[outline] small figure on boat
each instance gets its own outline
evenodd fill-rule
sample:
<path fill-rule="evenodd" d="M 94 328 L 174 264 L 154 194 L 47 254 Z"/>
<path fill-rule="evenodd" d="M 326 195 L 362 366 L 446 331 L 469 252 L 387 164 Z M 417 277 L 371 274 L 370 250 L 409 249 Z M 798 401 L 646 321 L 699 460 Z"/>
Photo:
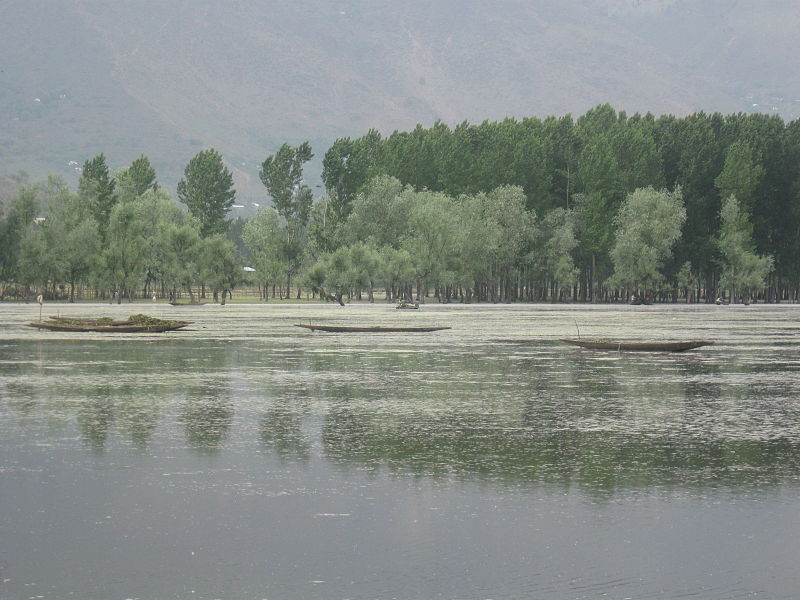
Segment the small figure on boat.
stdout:
<path fill-rule="evenodd" d="M 395 309 L 419 309 L 419 301 L 417 301 L 412 304 L 411 301 L 405 298 L 401 298 L 398 302 Z"/>
<path fill-rule="evenodd" d="M 647 295 L 643 296 L 635 293 L 631 295 L 629 303 L 631 305 L 651 305 L 652 301 Z"/>

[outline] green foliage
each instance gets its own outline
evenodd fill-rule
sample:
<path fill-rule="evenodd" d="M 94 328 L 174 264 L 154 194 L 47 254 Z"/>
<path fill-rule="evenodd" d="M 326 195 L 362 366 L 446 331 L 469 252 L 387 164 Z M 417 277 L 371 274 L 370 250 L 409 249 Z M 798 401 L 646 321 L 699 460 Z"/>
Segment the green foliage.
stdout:
<path fill-rule="evenodd" d="M 681 228 L 686 218 L 686 214 L 680 189 L 673 192 L 648 187 L 637 190 L 627 196 L 616 219 L 616 239 L 611 255 L 614 266 L 614 274 L 609 283 L 627 289 L 640 289 L 645 292 L 652 291 L 664 280 L 660 269 L 671 256 L 671 249 L 681 234 Z"/>
<path fill-rule="evenodd" d="M 312 192 L 302 183 L 303 167 L 314 155 L 308 142 L 303 142 L 296 149 L 284 143 L 275 154 L 267 157 L 262 164 L 259 173 L 260 178 L 272 200 L 276 210 L 287 222 L 295 221 L 304 226 L 308 219 L 312 198 Z"/>
<path fill-rule="evenodd" d="M 98 226 L 84 202 L 79 196 L 66 193 L 60 197 L 58 203 L 52 203 L 44 226 L 52 252 L 58 256 L 57 264 L 60 268 L 60 279 L 70 283 L 70 301 L 74 301 L 74 290 L 76 284 L 89 282 L 92 274 L 102 265 L 101 248 L 101 239 Z"/>
<path fill-rule="evenodd" d="M 454 215 L 456 214 L 456 204 L 451 198 L 441 193 L 429 192 L 418 192 L 408 213 L 408 228 L 405 234 L 402 245 L 413 257 L 416 275 L 423 285 L 433 285 L 437 283 L 448 285 L 455 283 L 455 273 L 459 259 L 458 249 L 459 245 L 459 238 L 463 231 Z"/>
<path fill-rule="evenodd" d="M 299 271 L 307 239 L 307 227 L 311 212 L 313 197 L 312 191 L 302 182 L 303 167 L 313 156 L 310 145 L 305 141 L 296 148 L 283 144 L 275 155 L 268 156 L 263 162 L 259 173 L 261 180 L 272 199 L 276 211 L 284 220 L 282 253 L 286 268 L 286 281 L 287 295 L 291 285 L 292 276 Z"/>
<path fill-rule="evenodd" d="M 79 184 L 79 193 L 89 205 L 92 213 L 98 225 L 102 237 L 105 238 L 112 210 L 117 203 L 117 197 L 115 192 L 116 182 L 109 176 L 109 172 L 103 153 L 84 163 Z"/>
<path fill-rule="evenodd" d="M 221 304 L 225 304 L 226 293 L 233 290 L 242 280 L 242 264 L 233 244 L 222 235 L 216 235 L 202 240 L 198 259 L 200 280 L 208 284 L 215 297 L 221 292 Z"/>
<path fill-rule="evenodd" d="M 578 244 L 575 234 L 574 223 L 574 215 L 568 210 L 558 207 L 546 215 L 542 222 L 540 235 L 542 239 L 544 271 L 554 281 L 559 292 L 576 284 L 578 279 L 579 271 L 573 259 L 572 253 Z"/>
<path fill-rule="evenodd" d="M 382 255 L 369 245 L 360 242 L 355 244 L 341 247 L 332 252 L 323 254 L 320 259 L 307 273 L 305 277 L 305 283 L 313 289 L 323 293 L 332 295 L 340 301 L 343 296 L 356 294 L 363 290 L 371 291 L 382 274 Z"/>
<path fill-rule="evenodd" d="M 379 264 L 380 266 L 380 276 L 387 290 L 397 290 L 410 288 L 413 284 L 415 280 L 415 274 L 413 256 L 408 250 L 402 249 L 397 249 L 387 246 L 380 250 Z"/>
<path fill-rule="evenodd" d="M 201 151 L 192 158 L 185 168 L 184 177 L 177 184 L 178 199 L 186 205 L 190 213 L 200 222 L 201 236 L 206 237 L 225 232 L 227 228 L 226 216 L 232 206 L 236 194 L 233 185 L 232 174 L 224 164 L 220 153 L 212 148 Z"/>
<path fill-rule="evenodd" d="M 158 190 L 158 185 L 155 170 L 151 165 L 149 160 L 146 156 L 142 155 L 133 161 L 130 167 L 123 169 L 115 175 L 116 189 L 121 201 L 125 201 L 139 197 L 149 190 Z"/>
<path fill-rule="evenodd" d="M 271 208 L 267 208 L 259 211 L 249 219 L 245 225 L 243 233 L 243 239 L 252 256 L 252 265 L 255 269 L 254 278 L 261 288 L 265 288 L 270 285 L 275 285 L 287 268 L 283 249 L 285 237 L 277 211 Z"/>
<path fill-rule="evenodd" d="M 730 291 L 731 297 L 735 298 L 740 294 L 748 296 L 755 290 L 763 289 L 768 275 L 773 270 L 774 262 L 772 256 L 760 256 L 755 253 L 752 237 L 752 228 L 747 215 L 742 209 L 736 197 L 732 195 L 724 200 L 720 214 L 721 227 L 719 236 L 716 241 L 722 255 L 722 271 L 719 284 L 721 289 Z"/>
<path fill-rule="evenodd" d="M 380 133 L 373 129 L 360 139 L 341 138 L 335 141 L 326 153 L 323 159 L 322 179 L 329 196 L 332 216 L 336 222 L 343 222 L 349 214 L 356 195 L 376 173 L 381 143 Z"/>
<path fill-rule="evenodd" d="M 165 258 L 164 265 L 163 280 L 173 290 L 186 290 L 189 294 L 192 301 L 194 301 L 192 286 L 199 280 L 198 256 L 202 239 L 196 226 L 192 223 L 170 223 L 165 226 L 163 233 L 164 254 Z"/>
<path fill-rule="evenodd" d="M 0 220 L 0 284 L 14 281 L 18 278 L 21 265 L 19 261 L 22 240 L 28 228 L 32 226 L 39 210 L 40 203 L 37 194 L 36 188 L 32 186 L 23 186 L 11 200 L 7 217 Z"/>
<path fill-rule="evenodd" d="M 620 113 L 603 104 L 578 117 L 507 119 L 450 127 L 441 122 L 384 137 L 372 129 L 362 137 L 336 139 L 323 159 L 323 178 L 328 194 L 315 198 L 303 181 L 303 167 L 313 155 L 308 141 L 295 148 L 285 143 L 262 163 L 260 177 L 275 205 L 238 224 L 230 238 L 256 270 L 253 278 L 263 290 L 283 276 L 287 291 L 295 274 L 317 286 L 331 278 L 355 294 L 382 281 L 393 293 L 435 294 L 441 299 L 504 301 L 558 296 L 568 289 L 582 300 L 610 299 L 621 286 L 713 293 L 720 275 L 724 284 L 756 293 L 766 266 L 760 256 L 774 256 L 770 289 L 790 296 L 800 274 L 800 127 L 774 116 L 695 113 L 684 118 Z M 178 289 L 204 283 L 219 289 L 208 248 L 215 247 L 220 273 L 233 264 L 229 248 L 214 237 L 229 228 L 225 218 L 233 200 L 232 179 L 218 152 L 206 149 L 189 161 L 177 192 L 194 218 L 186 220 L 156 182 L 154 170 L 144 155 L 110 179 L 103 154 L 87 162 L 75 198 L 57 179 L 21 190 L 0 221 L 0 293 L 11 286 L 90 282 L 101 289 L 132 289 L 160 284 Z M 721 198 L 736 195 L 748 245 L 723 217 Z M 674 206 L 677 195 L 682 196 L 685 219 Z M 34 216 L 47 217 L 34 228 Z M 376 271 L 370 252 L 378 256 Z"/>
<path fill-rule="evenodd" d="M 715 178 L 714 183 L 722 198 L 727 198 L 732 195 L 736 197 L 741 209 L 745 210 L 749 216 L 753 214 L 755 195 L 764 171 L 763 167 L 756 163 L 750 146 L 745 142 L 735 142 L 728 148 L 723 169 L 719 175 Z"/>
<path fill-rule="evenodd" d="M 343 229 L 342 237 L 346 242 L 351 243 L 360 240 L 369 240 L 377 247 L 399 247 L 402 234 L 407 230 L 408 214 L 410 203 L 409 198 L 415 193 L 409 188 L 404 188 L 398 179 L 386 176 L 380 176 L 369 182 L 353 203 L 352 211 Z"/>

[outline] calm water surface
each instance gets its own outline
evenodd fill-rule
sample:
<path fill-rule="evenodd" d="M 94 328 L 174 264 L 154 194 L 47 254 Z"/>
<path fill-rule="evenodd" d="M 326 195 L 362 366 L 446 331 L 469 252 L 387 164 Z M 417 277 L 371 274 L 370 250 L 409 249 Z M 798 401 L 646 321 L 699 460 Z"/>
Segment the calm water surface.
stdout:
<path fill-rule="evenodd" d="M 238 305 L 177 308 L 158 304 L 45 306 L 45 314 L 127 316 L 136 312 L 194 320 L 190 331 L 120 336 L 42 332 L 23 325 L 38 318 L 38 305 L 0 305 L 0 599 L 389 599 L 798 598 L 800 577 L 800 306 L 425 306 L 419 311 L 397 311 L 388 305 Z M 715 339 L 716 345 L 683 354 L 601 353 L 569 347 L 557 339 L 578 335 L 586 337 L 641 339 Z M 449 325 L 453 329 L 432 334 L 320 334 L 292 326 L 308 323 Z"/>

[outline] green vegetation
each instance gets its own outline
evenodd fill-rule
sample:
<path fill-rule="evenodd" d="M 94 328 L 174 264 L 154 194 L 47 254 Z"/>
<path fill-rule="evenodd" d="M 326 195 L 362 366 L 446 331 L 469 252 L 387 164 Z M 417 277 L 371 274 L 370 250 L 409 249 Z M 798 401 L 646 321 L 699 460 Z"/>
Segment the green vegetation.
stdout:
<path fill-rule="evenodd" d="M 77 291 L 97 297 L 168 297 L 207 289 L 223 298 L 244 281 L 244 260 L 254 269 L 247 283 L 258 288 L 261 297 L 300 298 L 302 288 L 325 300 L 371 299 L 382 289 L 387 299 L 410 298 L 450 301 L 622 301 L 634 293 L 660 300 L 712 301 L 719 296 L 750 300 L 797 300 L 800 291 L 800 125 L 767 115 L 629 116 L 603 104 L 578 117 L 512 120 L 451 127 L 441 123 L 383 137 L 373 129 L 361 138 L 336 140 L 325 155 L 323 178 L 327 193 L 315 198 L 303 179 L 303 167 L 313 156 L 310 144 L 284 145 L 261 163 L 260 178 L 275 208 L 263 208 L 248 220 L 226 221 L 235 193 L 220 153 L 204 149 L 191 160 L 178 187 L 178 198 L 188 206 L 187 215 L 160 186 L 146 156 L 110 176 L 102 154 L 86 162 L 77 194 L 57 180 L 21 187 L 0 222 L 0 295 L 30 295 L 35 290 L 73 300 Z"/>

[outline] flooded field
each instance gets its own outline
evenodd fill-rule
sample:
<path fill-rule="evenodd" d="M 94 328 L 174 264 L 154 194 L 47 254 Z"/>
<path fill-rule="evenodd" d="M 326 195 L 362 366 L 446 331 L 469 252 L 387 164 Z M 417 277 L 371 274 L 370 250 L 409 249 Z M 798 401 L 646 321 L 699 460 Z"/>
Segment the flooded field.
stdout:
<path fill-rule="evenodd" d="M 160 334 L 55 333 L 24 326 L 39 317 L 39 305 L 0 304 L 0 599 L 397 599 L 797 598 L 800 582 L 800 306 L 425 305 L 419 311 L 398 311 L 391 305 L 209 305 L 188 308 L 157 304 L 45 305 L 44 315 L 125 317 L 135 313 L 194 321 L 187 330 Z M 587 351 L 561 343 L 559 337 L 636 340 L 715 339 L 715 345 L 679 354 Z M 325 334 L 294 327 L 295 323 L 453 327 L 436 333 Z"/>

